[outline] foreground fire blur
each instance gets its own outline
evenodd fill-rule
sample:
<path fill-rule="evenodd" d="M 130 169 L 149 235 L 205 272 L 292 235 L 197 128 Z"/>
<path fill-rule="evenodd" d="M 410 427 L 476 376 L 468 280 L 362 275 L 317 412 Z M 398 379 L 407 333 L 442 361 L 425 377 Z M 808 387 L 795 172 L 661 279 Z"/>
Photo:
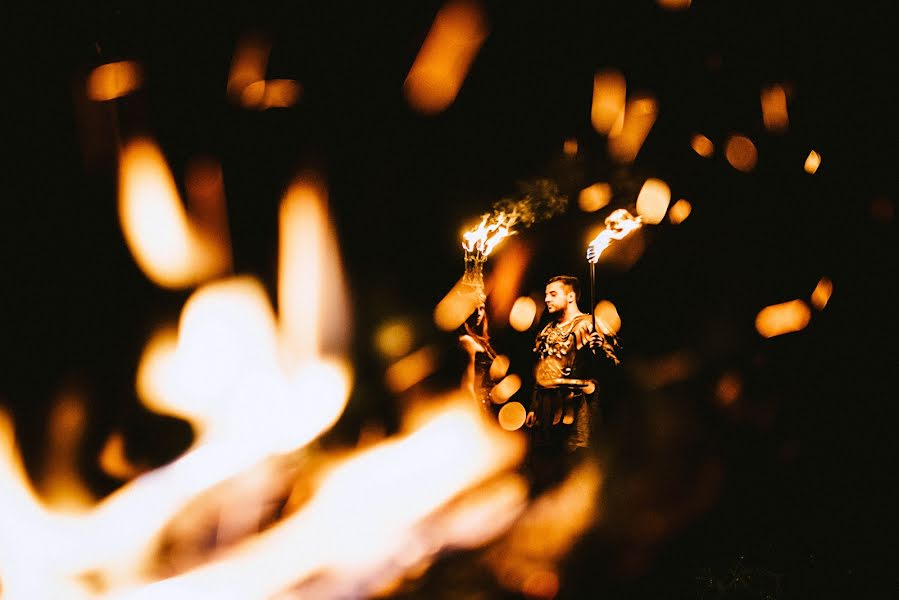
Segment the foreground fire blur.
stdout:
<path fill-rule="evenodd" d="M 85 493 L 72 464 L 61 458 L 38 494 L 25 473 L 9 418 L 0 413 L 0 491 L 5 505 L 0 514 L 0 590 L 5 600 L 115 598 L 191 598 L 354 597 L 374 595 L 429 563 L 445 548 L 478 547 L 507 529 L 526 506 L 527 482 L 511 470 L 523 459 L 524 439 L 489 422 L 457 394 L 435 399 L 440 409 L 410 410 L 402 433 L 349 453 L 328 455 L 307 446 L 339 419 L 350 393 L 352 374 L 345 357 L 350 322 L 339 253 L 326 207 L 324 186 L 314 178 L 302 177 L 289 187 L 282 204 L 278 295 L 280 314 L 275 314 L 262 283 L 250 276 L 215 278 L 222 266 L 208 267 L 209 257 L 181 207 L 161 154 L 147 141 L 127 145 L 122 160 L 122 227 L 139 266 L 159 284 L 177 286 L 211 280 L 193 293 L 184 306 L 177 328 L 160 329 L 147 343 L 137 373 L 137 394 L 149 409 L 189 421 L 195 434 L 192 446 L 173 462 L 145 472 L 124 463 L 112 442 L 102 459 L 109 469 L 131 479 L 99 503 Z M 63 397 L 56 414 L 56 453 L 71 453 L 86 418 L 76 395 Z M 297 467 L 302 457 L 316 456 L 320 466 L 304 474 Z M 512 395 L 520 383 L 508 376 L 507 392 Z"/>

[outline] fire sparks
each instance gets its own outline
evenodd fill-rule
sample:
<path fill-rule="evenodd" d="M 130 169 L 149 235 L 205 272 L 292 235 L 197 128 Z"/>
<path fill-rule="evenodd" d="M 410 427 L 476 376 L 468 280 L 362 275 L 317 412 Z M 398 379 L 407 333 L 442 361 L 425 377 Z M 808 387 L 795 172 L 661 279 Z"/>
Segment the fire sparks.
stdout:
<path fill-rule="evenodd" d="M 806 173 L 815 174 L 821 163 L 821 158 L 820 154 L 813 150 L 812 150 L 806 159 L 804 165 L 804 169 Z"/>
<path fill-rule="evenodd" d="M 692 213 L 692 205 L 685 199 L 679 199 L 671 208 L 669 211 L 669 219 L 672 224 L 680 224 Z"/>
<path fill-rule="evenodd" d="M 629 213 L 626 209 L 617 209 L 610 214 L 605 220 L 605 227 L 589 245 L 588 254 L 592 254 L 592 257 L 587 257 L 590 262 L 596 263 L 606 249 L 610 246 L 613 241 L 620 240 L 624 238 L 633 231 L 641 227 L 642 223 L 641 217 L 635 217 Z"/>
<path fill-rule="evenodd" d="M 741 135 L 734 135 L 728 138 L 725 148 L 725 155 L 727 160 L 732 167 L 743 172 L 748 172 L 754 169 L 758 159 L 756 147 L 750 139 Z"/>
<path fill-rule="evenodd" d="M 712 156 L 714 152 L 714 145 L 709 138 L 701 134 L 695 134 L 691 139 L 691 147 L 700 157 L 708 158 Z"/>
<path fill-rule="evenodd" d="M 474 1 L 455 0 L 440 10 L 407 76 L 404 87 L 407 100 L 412 108 L 422 113 L 433 114 L 445 110 L 455 100 L 474 58 L 487 35 L 486 16 L 482 7 Z"/>
<path fill-rule="evenodd" d="M 799 299 L 786 302 L 766 307 L 760 311 L 756 318 L 755 324 L 758 332 L 765 338 L 769 338 L 801 330 L 806 327 L 810 319 L 811 315 L 808 305 Z"/>
<path fill-rule="evenodd" d="M 818 310 L 823 310 L 829 301 L 833 291 L 833 283 L 829 278 L 823 277 L 818 282 L 811 296 L 811 304 Z"/>
<path fill-rule="evenodd" d="M 789 122 L 787 110 L 787 99 L 785 89 L 780 85 L 773 85 L 762 90 L 761 95 L 761 104 L 763 121 L 764 125 L 768 131 L 777 132 L 783 132 L 788 128 Z"/>

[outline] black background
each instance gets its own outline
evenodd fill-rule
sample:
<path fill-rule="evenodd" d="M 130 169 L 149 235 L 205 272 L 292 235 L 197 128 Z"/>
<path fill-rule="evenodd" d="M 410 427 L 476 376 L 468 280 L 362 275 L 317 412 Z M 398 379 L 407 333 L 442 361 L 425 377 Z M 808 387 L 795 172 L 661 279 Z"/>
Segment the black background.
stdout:
<path fill-rule="evenodd" d="M 695 210 L 680 227 L 664 223 L 646 232 L 647 250 L 630 271 L 600 270 L 600 281 L 623 315 L 626 359 L 607 403 L 610 519 L 573 558 L 561 595 L 756 597 L 881 597 L 898 586 L 890 550 L 894 545 L 894 371 L 896 145 L 896 16 L 889 2 L 828 7 L 812 2 L 695 2 L 687 12 L 667 12 L 650 2 L 487 2 L 490 31 L 453 106 L 439 115 L 423 116 L 408 109 L 401 85 L 441 3 L 424 1 L 373 3 L 121 3 L 4 9 L 2 136 L 4 151 L 0 227 L 2 294 L 0 401 L 14 413 L 29 467 L 40 461 L 44 420 L 53 395 L 67 382 L 85 389 L 91 404 L 91 429 L 85 450 L 86 477 L 103 493 L 114 487 L 89 460 L 112 428 L 125 429 L 131 455 L 161 462 L 179 453 L 189 437 L 184 426 L 139 409 L 131 387 L 142 342 L 157 323 L 174 319 L 188 294 L 156 289 L 135 267 L 119 231 L 115 209 L 115 136 L 147 131 L 158 141 L 180 183 L 189 158 L 212 155 L 223 164 L 236 272 L 256 274 L 274 293 L 278 201 L 299 169 L 316 168 L 325 178 L 354 299 L 358 382 L 343 428 L 391 414 L 391 399 L 379 386 L 383 365 L 371 350 L 371 333 L 384 318 L 409 318 L 427 342 L 430 311 L 461 273 L 460 230 L 521 181 L 551 176 L 569 195 L 599 179 L 616 183 L 616 205 L 630 205 L 645 177 L 660 177 Z M 640 560 L 621 562 L 629 518 L 627 493 L 613 487 L 641 474 L 656 483 L 661 472 L 689 475 L 710 455 L 720 462 L 722 478 L 713 502 L 696 510 L 659 543 L 628 549 Z M 661 113 L 634 166 L 614 167 L 589 120 L 593 72 L 608 66 L 625 74 L 629 92 L 644 90 L 657 96 Z M 297 106 L 258 112 L 236 107 L 224 93 L 236 41 L 249 31 L 260 31 L 273 42 L 267 77 L 297 79 L 304 88 Z M 548 275 L 582 270 L 583 237 L 606 213 L 584 214 L 574 204 L 564 216 L 521 232 L 517 240 L 535 250 L 520 293 L 539 292 Z M 764 341 L 754 330 L 754 316 L 765 305 L 808 296 L 822 275 L 834 280 L 834 296 L 804 331 Z M 83 99 L 84 77 L 96 66 L 125 58 L 145 68 L 145 88 L 111 106 Z M 663 391 L 642 388 L 635 366 L 684 348 L 699 357 L 700 368 L 689 379 Z M 759 90 L 778 81 L 790 85 L 790 130 L 782 136 L 766 132 L 760 119 Z M 722 157 L 723 139 L 735 132 L 751 137 L 759 150 L 759 165 L 750 173 L 737 172 Z M 686 441 L 647 451 L 657 413 L 688 421 Z M 712 401 L 715 383 L 725 371 L 740 374 L 744 390 L 736 408 L 722 409 Z M 703 160 L 688 148 L 692 133 L 702 132 L 716 143 L 716 155 Z M 751 584 L 725 589 L 702 583 L 701 573 L 721 583 L 736 571 L 756 577 Z M 689 490 L 650 485 L 659 511 Z M 527 347 L 529 337 L 497 331 L 497 343 Z M 801 169 L 811 148 L 824 157 L 813 177 Z M 572 136 L 581 142 L 577 157 L 564 157 L 561 143 Z"/>

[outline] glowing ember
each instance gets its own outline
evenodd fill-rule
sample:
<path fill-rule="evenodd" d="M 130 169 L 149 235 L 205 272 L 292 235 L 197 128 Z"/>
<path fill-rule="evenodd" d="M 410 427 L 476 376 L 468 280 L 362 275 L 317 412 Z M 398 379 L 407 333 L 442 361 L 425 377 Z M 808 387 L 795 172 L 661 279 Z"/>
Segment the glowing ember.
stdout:
<path fill-rule="evenodd" d="M 823 310 L 829 301 L 833 291 L 833 284 L 831 280 L 823 276 L 818 282 L 811 296 L 811 304 L 818 310 Z"/>
<path fill-rule="evenodd" d="M 745 172 L 749 172 L 755 168 L 757 161 L 757 151 L 755 146 L 749 138 L 739 135 L 733 135 L 727 141 L 725 148 L 725 156 L 731 166 L 740 171 Z"/>
<path fill-rule="evenodd" d="M 455 100 L 474 58 L 487 35 L 486 15 L 479 3 L 463 0 L 456 0 L 443 7 L 439 12 L 409 72 L 404 85 L 406 97 L 411 107 L 423 113 L 431 114 L 443 111 Z"/>
<path fill-rule="evenodd" d="M 640 217 L 635 217 L 629 213 L 626 209 L 617 209 L 610 214 L 605 220 L 605 227 L 589 245 L 588 252 L 588 261 L 596 263 L 604 251 L 610 246 L 613 241 L 620 240 L 624 238 L 633 231 L 641 227 L 642 221 Z"/>
<path fill-rule="evenodd" d="M 563 145 L 563 153 L 567 156 L 571 157 L 576 155 L 578 151 L 578 141 L 574 138 L 569 138 L 571 139 L 566 139 Z"/>
<path fill-rule="evenodd" d="M 661 7 L 668 10 L 674 11 L 681 10 L 685 10 L 691 6 L 691 0 L 656 0 L 656 3 Z"/>
<path fill-rule="evenodd" d="M 701 134 L 695 134 L 691 139 L 691 148 L 700 156 L 707 158 L 711 157 L 714 152 L 714 145 L 710 139 Z"/>
<path fill-rule="evenodd" d="M 686 199 L 680 199 L 673 205 L 669 211 L 669 220 L 674 224 L 680 224 L 692 213 L 692 205 Z"/>
<path fill-rule="evenodd" d="M 766 338 L 772 337 L 798 331 L 807 326 L 811 316 L 810 310 L 807 304 L 800 300 L 794 300 L 766 307 L 760 311 L 756 318 L 755 325 L 759 334 Z"/>
<path fill-rule="evenodd" d="M 821 158 L 820 154 L 813 150 L 808 156 L 804 164 L 804 171 L 810 174 L 814 174 L 820 166 L 821 162 Z"/>
<path fill-rule="evenodd" d="M 774 132 L 783 132 L 788 128 L 789 122 L 787 110 L 787 99 L 785 89 L 780 85 L 773 85 L 762 90 L 761 95 L 761 103 L 763 122 L 767 130 Z"/>

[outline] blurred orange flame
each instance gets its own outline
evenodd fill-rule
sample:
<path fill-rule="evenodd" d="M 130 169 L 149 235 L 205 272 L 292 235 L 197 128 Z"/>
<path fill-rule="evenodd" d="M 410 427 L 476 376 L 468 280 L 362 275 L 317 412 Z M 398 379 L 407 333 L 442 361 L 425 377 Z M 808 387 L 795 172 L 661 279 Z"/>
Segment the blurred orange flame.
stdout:
<path fill-rule="evenodd" d="M 769 306 L 761 310 L 756 318 L 755 325 L 759 334 L 766 338 L 772 337 L 798 331 L 807 326 L 811 315 L 808 305 L 799 299 Z"/>
<path fill-rule="evenodd" d="M 714 152 L 714 145 L 710 139 L 701 134 L 695 134 L 691 139 L 691 147 L 697 154 L 705 158 L 711 157 Z"/>
<path fill-rule="evenodd" d="M 598 182 L 582 190 L 579 195 L 579 207 L 585 212 L 594 212 L 608 205 L 612 197 L 612 191 L 611 186 L 607 183 Z"/>
<path fill-rule="evenodd" d="M 774 132 L 783 132 L 788 128 L 789 122 L 787 108 L 787 99 L 785 90 L 781 85 L 776 84 L 761 90 L 761 103 L 763 122 L 767 130 Z"/>
<path fill-rule="evenodd" d="M 109 101 L 129 94 L 140 88 L 143 78 L 142 71 L 137 63 L 130 61 L 121 61 L 103 65 L 94 69 L 87 78 L 87 94 L 90 99 L 97 101 Z"/>
<path fill-rule="evenodd" d="M 733 372 L 727 372 L 722 375 L 718 381 L 715 388 L 715 395 L 717 402 L 723 406 L 729 406 L 735 403 L 742 392 L 742 381 L 739 375 Z"/>
<path fill-rule="evenodd" d="M 636 202 L 636 210 L 642 222 L 650 224 L 657 224 L 663 220 L 669 204 L 671 195 L 669 186 L 663 181 L 658 179 L 650 178 L 643 183 Z"/>
<path fill-rule="evenodd" d="M 658 107 L 655 99 L 648 97 L 638 97 L 627 102 L 623 124 L 620 132 L 616 135 L 610 134 L 608 142 L 608 150 L 611 158 L 619 163 L 628 164 L 634 161 L 656 119 L 658 112 Z"/>
<path fill-rule="evenodd" d="M 755 146 L 749 138 L 741 135 L 734 135 L 728 138 L 725 148 L 725 156 L 731 166 L 740 171 L 745 172 L 749 172 L 755 168 L 757 161 L 757 151 Z"/>
<path fill-rule="evenodd" d="M 126 144 L 121 151 L 119 169 L 119 195 L 118 206 L 120 222 L 126 242 L 139 267 L 155 283 L 166 288 L 183 288 L 222 274 L 230 269 L 230 250 L 227 239 L 217 228 L 199 225 L 188 217 L 167 164 L 157 146 L 148 139 L 138 138 Z"/>
<path fill-rule="evenodd" d="M 508 322 L 509 315 L 517 298 L 522 279 L 530 259 L 531 249 L 527 244 L 519 243 L 514 238 L 507 241 L 504 252 L 499 256 L 486 284 L 487 289 L 491 290 L 489 307 L 491 324 L 503 325 Z"/>
<path fill-rule="evenodd" d="M 514 374 L 510 374 L 502 379 L 493 389 L 491 393 L 494 403 L 499 404 L 503 404 L 508 400 L 520 389 L 522 382 L 520 377 Z"/>
<path fill-rule="evenodd" d="M 432 114 L 443 111 L 455 100 L 475 56 L 487 35 L 486 14 L 479 3 L 466 0 L 454 0 L 443 7 L 436 16 L 433 24 L 409 72 L 404 84 L 405 95 L 411 107 L 421 113 Z"/>
<path fill-rule="evenodd" d="M 833 283 L 829 278 L 823 277 L 818 282 L 811 296 L 811 304 L 818 310 L 823 310 L 826 306 L 833 292 Z"/>
<path fill-rule="evenodd" d="M 563 153 L 567 156 L 571 157 L 576 155 L 578 151 L 578 143 L 577 139 L 573 138 L 569 138 L 564 141 L 563 146 Z"/>
<path fill-rule="evenodd" d="M 592 246 L 593 257 L 590 262 L 596 263 L 604 251 L 610 246 L 613 241 L 620 240 L 624 238 L 633 231 L 640 228 L 642 224 L 641 217 L 635 217 L 629 213 L 626 209 L 615 209 L 605 220 L 605 227 L 588 246 Z"/>
<path fill-rule="evenodd" d="M 591 113 L 591 121 L 595 130 L 600 134 L 609 135 L 613 133 L 620 133 L 620 129 L 623 125 L 626 95 L 626 84 L 624 76 L 618 71 L 609 69 L 597 72 L 594 77 L 593 95 Z"/>
<path fill-rule="evenodd" d="M 680 224 L 692 213 L 692 205 L 686 199 L 679 199 L 671 208 L 669 211 L 669 220 L 674 224 Z"/>
<path fill-rule="evenodd" d="M 820 154 L 813 150 L 812 150 L 806 159 L 804 166 L 804 171 L 810 174 L 814 174 L 819 167 L 821 162 L 821 158 Z"/>

